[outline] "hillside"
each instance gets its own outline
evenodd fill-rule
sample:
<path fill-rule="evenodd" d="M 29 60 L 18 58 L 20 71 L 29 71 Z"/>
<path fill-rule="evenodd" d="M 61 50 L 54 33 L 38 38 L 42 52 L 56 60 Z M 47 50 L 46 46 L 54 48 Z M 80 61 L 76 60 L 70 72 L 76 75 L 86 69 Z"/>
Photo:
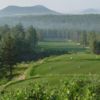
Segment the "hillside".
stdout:
<path fill-rule="evenodd" d="M 35 6 L 29 7 L 27 7 L 12 6 L 9 6 L 5 8 L 0 11 L 0 16 L 11 16 L 14 15 L 12 16 L 19 15 L 45 15 L 56 14 L 54 15 L 59 14 L 61 13 L 58 13 L 43 6 L 39 5 Z"/>
<path fill-rule="evenodd" d="M 41 40 L 65 40 L 70 38 L 72 41 L 72 39 L 76 40 L 76 37 L 80 37 L 80 33 L 84 33 L 84 32 L 88 33 L 93 32 L 100 33 L 100 15 L 93 15 L 89 14 L 91 15 L 33 15 L 21 16 L 5 17 L 0 17 L 0 26 L 7 24 L 11 26 L 14 26 L 19 23 L 23 23 L 21 24 L 26 28 L 31 25 L 33 25 L 34 29 L 35 27 L 36 29 L 39 34 Z"/>
<path fill-rule="evenodd" d="M 81 30 L 94 31 L 100 31 L 100 15 L 93 15 L 89 14 L 91 15 L 44 15 L 38 16 L 40 15 L 31 16 L 33 15 L 29 16 L 30 15 L 26 16 L 21 16 L 5 17 L 1 17 L 0 20 L 0 26 L 6 24 L 8 24 L 12 26 L 17 24 L 20 23 L 21 23 L 26 27 L 30 25 L 32 25 L 37 28 L 42 29 L 56 29 L 60 31 L 61 30 L 75 30 L 73 31 L 77 30 Z"/>
<path fill-rule="evenodd" d="M 15 99 L 22 100 L 28 100 L 31 98 L 36 99 L 34 98 L 39 98 L 38 100 L 42 100 L 40 98 L 44 99 L 47 100 L 52 100 L 52 98 L 56 98 L 53 100 L 58 100 L 58 98 L 60 98 L 59 100 L 65 99 L 70 100 L 71 97 L 72 99 L 73 100 L 74 100 L 73 98 L 82 98 L 79 100 L 88 100 L 88 98 L 92 98 L 89 100 L 99 100 L 100 94 L 97 90 L 98 90 L 100 85 L 99 86 L 100 74 L 99 69 L 100 64 L 99 62 L 100 56 L 88 54 L 73 54 L 69 55 L 55 56 L 47 58 L 36 62 L 32 62 L 27 64 L 23 63 L 24 64 L 19 65 L 19 67 L 21 66 L 25 67 L 26 65 L 28 66 L 26 70 L 23 74 L 25 77 L 24 79 L 14 80 L 1 87 L 0 88 L 1 93 L 3 93 L 0 98 L 4 98 L 1 100 L 4 100 L 8 98 L 11 100 Z M 80 95 L 81 93 L 82 95 L 82 96 Z M 95 97 L 94 95 L 95 93 Z"/>
<path fill-rule="evenodd" d="M 31 73 L 28 75 L 32 76 L 41 75 L 39 76 L 44 75 L 53 75 L 51 76 L 56 75 L 71 75 L 75 74 L 78 75 L 82 74 L 86 75 L 93 74 L 100 74 L 99 69 L 100 64 L 99 62 L 100 56 L 93 55 L 87 54 L 72 54 L 70 55 L 64 55 L 55 57 L 51 57 L 46 59 L 44 59 L 37 63 L 37 65 L 33 66 L 32 67 L 29 73 Z"/>

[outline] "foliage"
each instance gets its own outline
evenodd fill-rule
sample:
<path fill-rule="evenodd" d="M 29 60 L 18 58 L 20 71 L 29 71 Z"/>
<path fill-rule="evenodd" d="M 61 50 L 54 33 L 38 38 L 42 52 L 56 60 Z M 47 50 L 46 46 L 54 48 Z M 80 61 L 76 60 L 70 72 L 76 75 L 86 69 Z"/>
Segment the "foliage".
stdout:
<path fill-rule="evenodd" d="M 51 88 L 49 84 L 48 88 L 47 85 L 49 83 L 37 83 L 33 84 L 33 83 L 28 84 L 28 86 L 23 89 L 19 89 L 13 90 L 6 92 L 8 91 L 2 91 L 1 93 L 0 100 L 99 100 L 100 96 L 100 90 L 99 92 L 100 86 L 99 84 L 98 86 L 98 80 L 96 84 L 93 84 L 92 81 L 81 79 L 79 80 L 75 80 L 63 81 L 61 86 L 58 89 L 56 86 Z"/>
<path fill-rule="evenodd" d="M 100 54 L 100 41 L 94 41 L 93 46 L 95 55 L 96 54 Z"/>
<path fill-rule="evenodd" d="M 0 56 L 1 64 L 2 66 L 6 66 L 7 69 L 5 70 L 9 70 L 9 74 L 10 72 L 9 77 L 12 78 L 12 72 L 13 66 L 16 62 L 16 50 L 14 49 L 15 47 L 15 41 L 14 40 L 9 33 L 7 34 L 2 38 L 0 46 Z"/>
<path fill-rule="evenodd" d="M 5 70 L 6 70 L 7 75 L 9 72 L 10 79 L 11 79 L 13 75 L 12 76 L 13 69 L 13 65 L 14 65 L 19 62 L 31 59 L 30 56 L 32 55 L 33 57 L 33 51 L 35 51 L 37 43 L 37 41 L 38 41 L 36 37 L 37 35 L 37 34 L 34 28 L 31 25 L 31 29 L 34 29 L 31 31 L 25 32 L 25 30 L 21 24 L 17 24 L 19 25 L 14 26 L 16 27 L 10 28 L 6 25 L 3 27 L 2 32 L 4 32 L 4 34 L 1 34 L 0 47 L 0 61 L 1 67 Z M 28 37 L 27 35 L 29 34 L 30 36 Z M 3 72 L 2 74 L 4 74 Z M 36 35 L 33 35 L 34 34 Z"/>
<path fill-rule="evenodd" d="M 95 32 L 93 32 L 89 34 L 89 44 L 90 50 L 93 54 L 95 50 L 95 41 L 97 40 Z"/>

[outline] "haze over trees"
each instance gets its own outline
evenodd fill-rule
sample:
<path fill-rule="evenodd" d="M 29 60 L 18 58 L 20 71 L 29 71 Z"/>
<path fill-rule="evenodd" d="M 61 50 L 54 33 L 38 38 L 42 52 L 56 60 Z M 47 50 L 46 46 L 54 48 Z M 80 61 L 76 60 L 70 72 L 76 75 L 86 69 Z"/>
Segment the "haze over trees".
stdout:
<path fill-rule="evenodd" d="M 97 14 L 91 15 L 93 14 L 81 15 L 65 15 L 59 14 L 48 9 L 40 6 L 36 6 L 35 9 L 39 8 L 37 11 L 36 12 L 41 10 L 40 8 L 44 8 L 42 10 L 42 12 L 43 10 L 42 15 L 29 15 L 29 10 L 30 9 L 33 9 L 33 7 L 29 7 L 27 11 L 28 13 L 28 15 L 24 15 L 10 16 L 0 17 L 0 57 L 1 63 L 0 63 L 5 69 L 9 68 L 10 78 L 12 77 L 13 67 L 13 65 L 17 63 L 18 62 L 40 59 L 40 58 L 47 57 L 51 55 L 58 55 L 67 53 L 78 52 L 78 49 L 77 47 L 77 50 L 71 50 L 74 48 L 68 49 L 67 47 L 63 49 L 62 48 L 58 49 L 59 48 L 53 49 L 45 49 L 41 47 L 38 46 L 38 41 L 43 41 L 41 42 L 50 41 L 63 41 L 67 42 L 71 41 L 72 42 L 77 43 L 77 45 L 81 47 L 79 48 L 82 49 L 91 48 L 89 49 L 92 53 L 99 54 L 100 54 L 100 41 L 99 43 L 100 37 L 100 25 L 99 27 L 100 21 L 100 15 L 95 15 Z M 2 11 L 12 13 L 12 15 L 19 12 L 22 13 L 24 8 L 26 12 L 26 8 L 10 7 L 7 8 Z M 21 11 L 17 9 L 22 9 Z M 46 12 L 44 15 L 43 12 Z M 23 24 L 18 24 L 18 23 L 22 23 Z M 53 12 L 52 13 L 52 14 L 49 13 Z M 6 65 L 7 68 L 5 68 Z M 16 10 L 17 12 L 14 11 Z M 32 10 L 30 12 L 31 13 Z"/>

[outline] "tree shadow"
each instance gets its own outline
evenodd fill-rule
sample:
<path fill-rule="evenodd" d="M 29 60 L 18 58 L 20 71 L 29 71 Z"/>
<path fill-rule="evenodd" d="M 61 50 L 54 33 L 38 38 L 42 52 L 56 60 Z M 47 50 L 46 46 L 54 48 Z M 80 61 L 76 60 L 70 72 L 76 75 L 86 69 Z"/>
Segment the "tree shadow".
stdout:
<path fill-rule="evenodd" d="M 100 61 L 100 58 L 94 59 L 96 58 L 92 59 L 94 58 L 89 58 L 87 59 L 81 59 L 78 61 Z"/>

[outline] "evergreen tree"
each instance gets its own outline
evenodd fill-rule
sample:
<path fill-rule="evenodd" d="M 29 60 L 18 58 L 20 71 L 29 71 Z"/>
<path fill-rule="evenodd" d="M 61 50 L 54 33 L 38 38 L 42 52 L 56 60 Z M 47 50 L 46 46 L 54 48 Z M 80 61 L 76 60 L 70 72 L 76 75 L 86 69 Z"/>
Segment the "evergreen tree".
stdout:
<path fill-rule="evenodd" d="M 23 39 L 25 38 L 25 33 L 23 25 L 20 23 L 18 24 L 14 27 L 12 29 L 12 34 L 14 34 L 16 38 Z"/>
<path fill-rule="evenodd" d="M 81 33 L 81 40 L 80 41 L 84 48 L 85 47 L 88 45 L 88 37 L 86 32 L 82 32 L 84 33 Z"/>
<path fill-rule="evenodd" d="M 95 51 L 95 46 L 97 39 L 96 41 L 96 36 L 95 32 L 91 32 L 89 35 L 89 44 L 91 52 L 94 53 Z"/>
<path fill-rule="evenodd" d="M 95 55 L 96 54 L 100 54 L 100 41 L 94 41 L 93 46 Z"/>
<path fill-rule="evenodd" d="M 26 38 L 29 43 L 31 47 L 31 49 L 35 49 L 37 45 L 38 40 L 37 33 L 34 27 L 33 29 L 33 26 L 30 26 L 27 31 Z"/>
<path fill-rule="evenodd" d="M 16 62 L 16 53 L 15 46 L 15 42 L 10 33 L 6 34 L 1 40 L 0 49 L 0 58 L 2 65 L 6 67 L 8 71 L 8 67 L 9 69 L 9 78 L 11 79 L 13 75 L 12 73 L 13 69 L 13 66 Z"/>
<path fill-rule="evenodd" d="M 24 26 L 23 28 L 22 24 L 18 23 L 20 24 L 17 24 L 16 26 L 12 28 L 11 33 L 14 38 L 16 42 L 15 43 L 17 44 L 15 44 L 17 52 L 17 57 L 18 61 L 21 61 L 25 59 L 25 56 L 24 56 L 26 52 L 27 48 L 26 44 L 25 35 L 26 34 L 25 31 Z"/>

